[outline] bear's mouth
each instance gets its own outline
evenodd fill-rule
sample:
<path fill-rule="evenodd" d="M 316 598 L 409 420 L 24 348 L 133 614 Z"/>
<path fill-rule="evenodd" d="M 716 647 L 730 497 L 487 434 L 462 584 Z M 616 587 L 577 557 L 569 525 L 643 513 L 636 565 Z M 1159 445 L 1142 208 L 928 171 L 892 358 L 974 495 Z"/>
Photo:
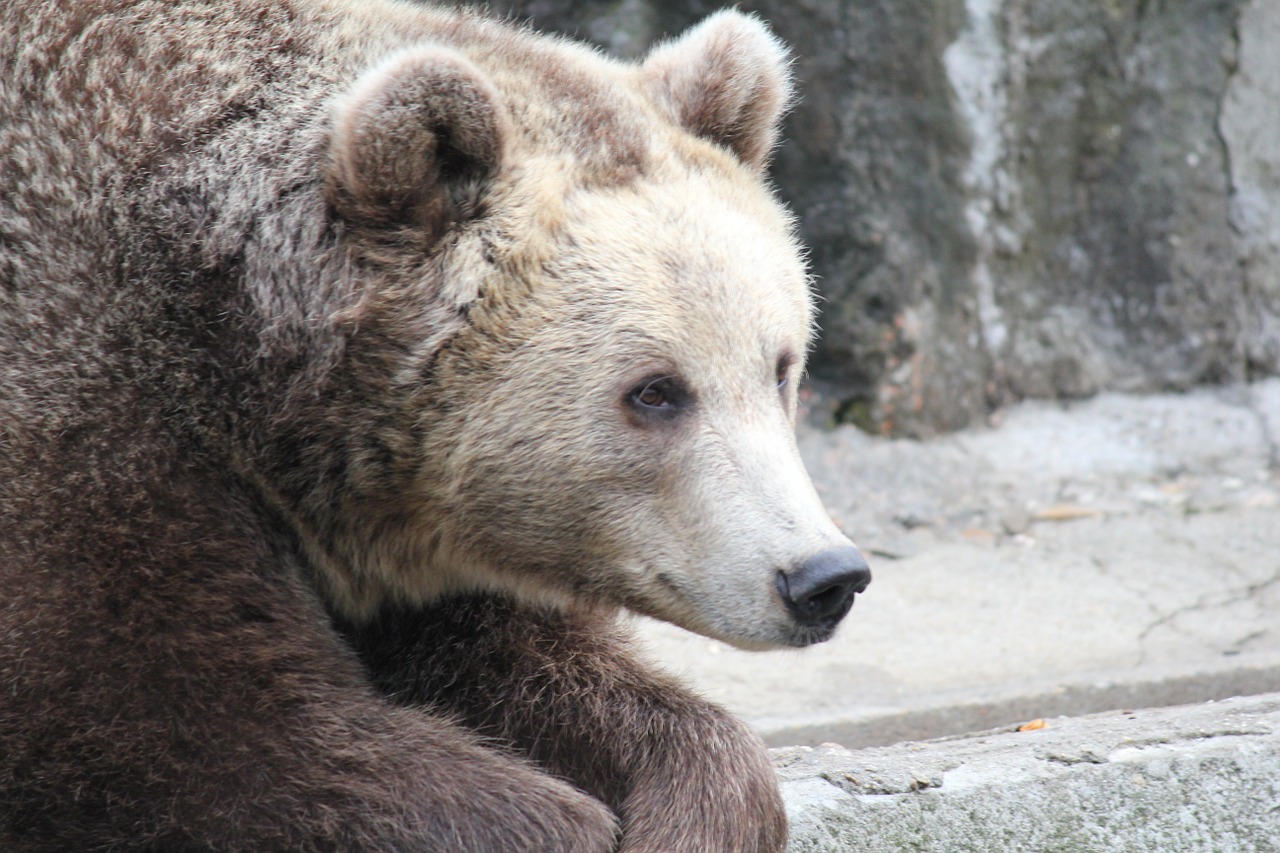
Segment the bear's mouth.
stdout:
<path fill-rule="evenodd" d="M 870 579 L 860 577 L 855 584 L 842 575 L 831 582 L 806 583 L 794 573 L 777 572 L 771 596 L 759 596 L 756 589 L 749 595 L 730 595 L 724 590 L 712 595 L 669 571 L 657 570 L 650 575 L 651 589 L 634 591 L 618 602 L 629 610 L 676 625 L 694 633 L 727 643 L 737 648 L 750 651 L 789 648 L 801 648 L 829 641 L 853 607 L 857 594 L 865 588 Z"/>
<path fill-rule="evenodd" d="M 795 624 L 792 629 L 785 645 L 790 647 L 801 648 L 826 642 L 832 638 L 843 619 L 852 608 L 856 596 L 850 596 L 842 606 L 840 612 L 817 624 Z"/>

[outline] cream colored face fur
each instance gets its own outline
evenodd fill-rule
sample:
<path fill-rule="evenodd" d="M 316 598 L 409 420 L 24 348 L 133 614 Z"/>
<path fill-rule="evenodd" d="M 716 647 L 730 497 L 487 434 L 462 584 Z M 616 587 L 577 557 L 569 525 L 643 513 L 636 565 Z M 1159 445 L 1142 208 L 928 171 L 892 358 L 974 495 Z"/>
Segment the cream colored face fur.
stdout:
<path fill-rule="evenodd" d="M 422 601 L 453 590 L 494 589 L 541 601 L 571 600 L 620 605 L 738 645 L 755 648 L 812 643 L 815 634 L 797 626 L 780 596 L 776 579 L 821 551 L 850 544 L 828 519 L 804 470 L 794 440 L 796 390 L 812 331 L 811 294 L 789 218 L 759 178 L 787 92 L 784 53 L 757 21 L 726 12 L 658 51 L 638 70 L 583 53 L 565 59 L 614 84 L 617 109 L 643 119 L 643 169 L 600 180 L 570 147 L 547 151 L 545 135 L 508 127 L 499 87 L 463 59 L 409 57 L 422 68 L 445 66 L 450 80 L 481 79 L 466 92 L 464 117 L 486 113 L 496 145 L 466 142 L 503 166 L 489 185 L 488 216 L 448 237 L 440 261 L 447 295 L 468 318 L 435 358 L 432 394 L 442 401 L 422 414 L 422 464 L 412 485 L 417 510 L 364 552 L 358 574 L 388 583 L 394 596 Z M 390 160 L 380 147 L 363 154 L 356 139 L 334 168 L 359 202 L 361 173 Z M 357 88 L 347 123 L 363 122 L 362 103 L 375 100 L 399 65 Z M 363 595 L 339 580 L 338 597 Z"/>
<path fill-rule="evenodd" d="M 674 167 L 668 175 L 621 189 L 581 191 L 566 199 L 564 232 L 530 300 L 503 325 L 520 344 L 488 365 L 494 371 L 476 375 L 447 479 L 456 483 L 458 518 L 493 562 L 484 573 L 493 585 L 550 585 L 592 595 L 742 646 L 761 647 L 802 641 L 775 588 L 776 575 L 824 549 L 849 544 L 824 512 L 799 459 L 794 440 L 795 392 L 811 330 L 808 284 L 785 218 L 766 192 L 713 174 L 687 174 Z M 688 396 L 672 411 L 648 418 L 631 397 L 650 380 L 673 378 Z"/>

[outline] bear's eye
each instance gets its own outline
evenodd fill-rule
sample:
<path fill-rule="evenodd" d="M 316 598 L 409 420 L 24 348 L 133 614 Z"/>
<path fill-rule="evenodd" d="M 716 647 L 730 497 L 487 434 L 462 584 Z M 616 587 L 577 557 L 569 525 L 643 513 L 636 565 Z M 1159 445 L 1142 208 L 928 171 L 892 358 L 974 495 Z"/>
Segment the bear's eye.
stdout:
<path fill-rule="evenodd" d="M 692 399 L 692 394 L 677 376 L 664 376 L 646 380 L 632 389 L 627 396 L 628 403 L 637 412 L 646 416 L 667 416 L 676 414 L 689 405 Z"/>
<path fill-rule="evenodd" d="M 788 385 L 790 370 L 792 363 L 792 358 L 788 355 L 784 355 L 778 359 L 776 370 L 776 377 L 777 387 L 780 392 L 785 391 Z"/>
<path fill-rule="evenodd" d="M 649 408 L 664 408 L 670 406 L 670 403 L 661 389 L 655 384 L 650 384 L 641 389 L 635 398 L 638 403 Z"/>

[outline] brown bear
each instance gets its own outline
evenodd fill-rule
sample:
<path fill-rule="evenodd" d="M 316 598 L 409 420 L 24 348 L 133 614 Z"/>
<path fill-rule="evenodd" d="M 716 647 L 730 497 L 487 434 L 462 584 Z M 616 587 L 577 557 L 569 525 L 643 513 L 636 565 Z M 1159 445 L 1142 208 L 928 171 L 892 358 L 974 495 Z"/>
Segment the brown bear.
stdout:
<path fill-rule="evenodd" d="M 870 578 L 865 562 L 824 513 L 795 452 L 796 385 L 812 335 L 811 294 L 790 221 L 762 177 L 789 89 L 785 51 L 755 18 L 722 12 L 633 65 L 469 13 L 377 0 L 7 0 L 0 14 L 0 850 L 311 850 L 739 852 L 783 850 L 787 823 L 767 754 L 743 725 L 635 659 L 616 617 L 630 609 L 748 648 L 802 646 L 827 639 Z"/>

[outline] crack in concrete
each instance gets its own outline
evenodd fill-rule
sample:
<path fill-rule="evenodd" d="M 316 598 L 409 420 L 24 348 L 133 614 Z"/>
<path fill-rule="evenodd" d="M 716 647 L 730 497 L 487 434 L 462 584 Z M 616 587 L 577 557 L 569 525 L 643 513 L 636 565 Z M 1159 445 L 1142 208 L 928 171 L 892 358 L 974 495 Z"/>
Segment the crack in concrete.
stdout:
<path fill-rule="evenodd" d="M 1165 626 L 1185 636 L 1194 637 L 1189 631 L 1172 623 L 1187 614 L 1223 608 L 1236 604 L 1247 602 L 1272 586 L 1280 585 L 1280 571 L 1277 574 L 1265 580 L 1247 585 L 1216 601 L 1212 594 L 1205 595 L 1195 602 L 1175 609 L 1148 625 L 1139 636 L 1139 644 L 1145 644 L 1153 631 Z M 1239 648 L 1258 632 L 1253 632 L 1231 644 L 1230 648 Z M 1145 662 L 1146 649 L 1142 653 L 1142 658 Z"/>
<path fill-rule="evenodd" d="M 1206 593 L 1192 603 L 1177 608 L 1158 617 L 1144 628 L 1137 638 L 1140 649 L 1138 661 L 1139 665 L 1146 663 L 1148 654 L 1147 643 L 1152 633 L 1165 626 L 1185 636 L 1190 636 L 1181 627 L 1172 623 L 1183 615 L 1212 606 L 1210 593 Z M 1174 535 L 1169 538 L 1192 553 L 1198 551 L 1198 543 L 1193 539 Z M 1150 602 L 1146 602 L 1155 613 L 1160 613 L 1159 608 Z"/>
<path fill-rule="evenodd" d="M 1248 644 L 1256 640 L 1260 640 L 1268 636 L 1268 632 L 1264 630 L 1256 630 L 1246 635 L 1238 640 L 1223 652 L 1228 655 L 1237 654 L 1241 653 Z"/>
<path fill-rule="evenodd" d="M 1109 566 L 1106 561 L 1097 555 L 1089 555 L 1089 560 L 1101 577 L 1113 583 L 1132 595 L 1141 605 L 1147 608 L 1150 617 L 1160 617 L 1160 610 L 1146 598 L 1146 589 L 1142 586 L 1129 583 L 1127 576 L 1122 573 L 1116 573 Z M 1140 666 L 1146 663 L 1147 650 L 1141 647 L 1145 634 L 1139 637 L 1139 651 L 1133 665 Z"/>

